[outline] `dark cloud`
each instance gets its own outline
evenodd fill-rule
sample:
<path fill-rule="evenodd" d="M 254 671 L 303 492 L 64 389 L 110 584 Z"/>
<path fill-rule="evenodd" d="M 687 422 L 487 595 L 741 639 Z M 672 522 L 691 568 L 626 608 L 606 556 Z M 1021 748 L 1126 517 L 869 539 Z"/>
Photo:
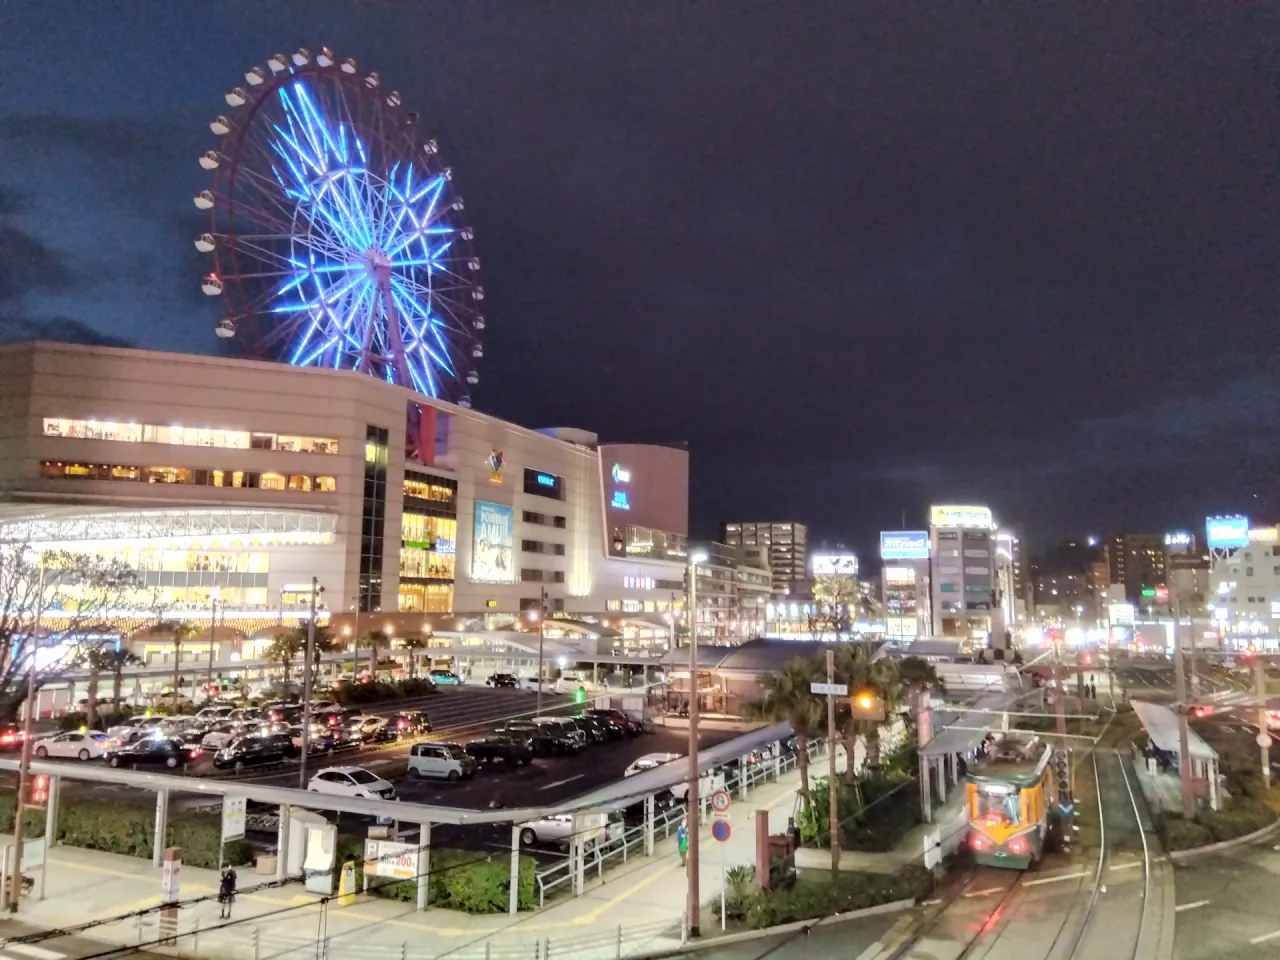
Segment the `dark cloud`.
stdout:
<path fill-rule="evenodd" d="M 90 345 L 122 347 L 131 347 L 137 344 L 121 338 L 104 334 L 73 318 L 61 317 L 38 319 L 11 314 L 0 314 L 0 343 L 10 343 L 36 339 Z"/>
<path fill-rule="evenodd" d="M 38 239 L 13 226 L 0 224 L 0 302 L 18 301 L 32 291 L 47 290 L 64 290 L 75 284 L 75 275 L 60 255 Z"/>

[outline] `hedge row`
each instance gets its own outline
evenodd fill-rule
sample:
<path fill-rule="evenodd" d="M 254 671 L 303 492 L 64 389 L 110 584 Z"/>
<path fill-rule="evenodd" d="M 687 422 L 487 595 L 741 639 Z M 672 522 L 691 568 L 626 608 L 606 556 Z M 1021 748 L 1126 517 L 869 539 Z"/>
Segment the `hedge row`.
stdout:
<path fill-rule="evenodd" d="M 927 870 L 909 868 L 897 874 L 883 874 L 851 871 L 839 873 L 835 881 L 828 875 L 800 878 L 789 888 L 758 891 L 754 890 L 754 869 L 740 868 L 730 872 L 726 912 L 754 930 L 778 925 L 820 918 L 902 900 L 923 898 L 933 891 L 933 877 Z"/>
<path fill-rule="evenodd" d="M 1199 813 L 1193 821 L 1188 821 L 1177 815 L 1167 814 L 1162 818 L 1161 833 L 1165 848 L 1170 851 L 1185 850 L 1246 836 L 1271 824 L 1276 818 L 1275 812 L 1258 799 L 1240 796 L 1232 799 L 1224 809 L 1217 811 L 1206 810 Z"/>
<path fill-rule="evenodd" d="M 147 859 L 153 856 L 154 810 L 123 803 L 63 799 L 58 804 L 57 843 Z M 166 845 L 182 847 L 182 861 L 192 866 L 210 869 L 218 868 L 222 818 L 217 813 L 171 813 L 167 830 Z M 247 864 L 253 859 L 253 848 L 246 840 L 235 840 L 227 843 L 222 851 L 222 863 L 232 865 Z M 24 831 L 27 837 L 43 837 L 45 828 L 45 811 L 29 809 L 24 816 Z M 0 795 L 0 833 L 12 833 L 14 810 L 13 794 Z"/>
<path fill-rule="evenodd" d="M 505 913 L 508 909 L 510 855 L 492 857 L 472 851 L 431 848 L 428 901 L 434 906 L 454 909 L 474 914 Z M 417 881 L 370 878 L 370 892 L 379 897 L 416 904 Z M 532 857 L 520 855 L 518 871 L 518 909 L 533 909 L 535 902 L 535 880 L 536 862 Z M 355 860 L 358 890 L 362 887 L 362 867 L 363 845 L 358 839 L 344 838 L 339 845 L 339 855 L 345 860 Z"/>

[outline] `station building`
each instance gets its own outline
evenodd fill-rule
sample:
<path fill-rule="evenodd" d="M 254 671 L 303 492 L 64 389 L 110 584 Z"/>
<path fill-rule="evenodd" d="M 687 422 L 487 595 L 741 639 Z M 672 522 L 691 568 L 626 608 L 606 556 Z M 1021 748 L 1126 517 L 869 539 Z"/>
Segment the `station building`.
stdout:
<path fill-rule="evenodd" d="M 423 631 L 527 627 L 546 613 L 548 632 L 571 633 L 575 621 L 625 647 L 664 644 L 675 608 L 682 610 L 688 527 L 688 453 L 675 446 L 600 443 L 594 433 L 568 428 L 533 430 L 357 373 L 237 359 L 30 341 L 0 348 L 0 538 L 41 549 L 65 549 L 120 558 L 138 572 L 139 584 L 124 620 L 188 619 L 223 624 L 240 640 L 267 624 L 295 625 L 309 613 L 314 576 L 324 613 L 339 621 L 380 614 L 404 631 L 419 617 Z"/>

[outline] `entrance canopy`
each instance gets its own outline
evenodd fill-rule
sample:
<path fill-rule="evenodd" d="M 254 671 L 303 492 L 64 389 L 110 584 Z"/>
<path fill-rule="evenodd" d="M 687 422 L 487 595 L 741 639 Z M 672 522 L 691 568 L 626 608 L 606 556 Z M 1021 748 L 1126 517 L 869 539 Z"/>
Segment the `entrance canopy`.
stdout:
<path fill-rule="evenodd" d="M 1139 700 L 1129 700 L 1131 704 L 1155 746 L 1166 753 L 1180 754 L 1179 733 L 1179 723 L 1177 715 L 1167 707 L 1152 702 Z M 1188 729 L 1189 749 L 1192 758 L 1200 760 L 1216 760 L 1218 756 L 1215 750 L 1210 746 L 1193 730 Z"/>

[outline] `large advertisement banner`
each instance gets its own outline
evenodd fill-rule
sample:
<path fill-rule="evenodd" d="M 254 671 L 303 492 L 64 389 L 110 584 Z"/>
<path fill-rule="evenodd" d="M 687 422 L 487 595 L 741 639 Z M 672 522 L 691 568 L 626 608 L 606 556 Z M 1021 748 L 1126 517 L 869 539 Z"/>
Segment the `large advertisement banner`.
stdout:
<path fill-rule="evenodd" d="M 881 532 L 881 558 L 887 560 L 918 559 L 928 559 L 930 555 L 930 543 L 928 531 L 894 531 L 896 532 Z"/>
<path fill-rule="evenodd" d="M 1211 517 L 1206 519 L 1206 537 L 1208 547 L 1216 549 L 1226 549 L 1243 547 L 1249 545 L 1249 519 L 1244 516 L 1228 516 L 1226 517 Z"/>
<path fill-rule="evenodd" d="M 511 506 L 482 501 L 477 501 L 475 505 L 475 521 L 472 554 L 472 580 L 481 582 L 514 583 L 517 579 L 513 564 L 513 544 L 514 512 Z"/>

